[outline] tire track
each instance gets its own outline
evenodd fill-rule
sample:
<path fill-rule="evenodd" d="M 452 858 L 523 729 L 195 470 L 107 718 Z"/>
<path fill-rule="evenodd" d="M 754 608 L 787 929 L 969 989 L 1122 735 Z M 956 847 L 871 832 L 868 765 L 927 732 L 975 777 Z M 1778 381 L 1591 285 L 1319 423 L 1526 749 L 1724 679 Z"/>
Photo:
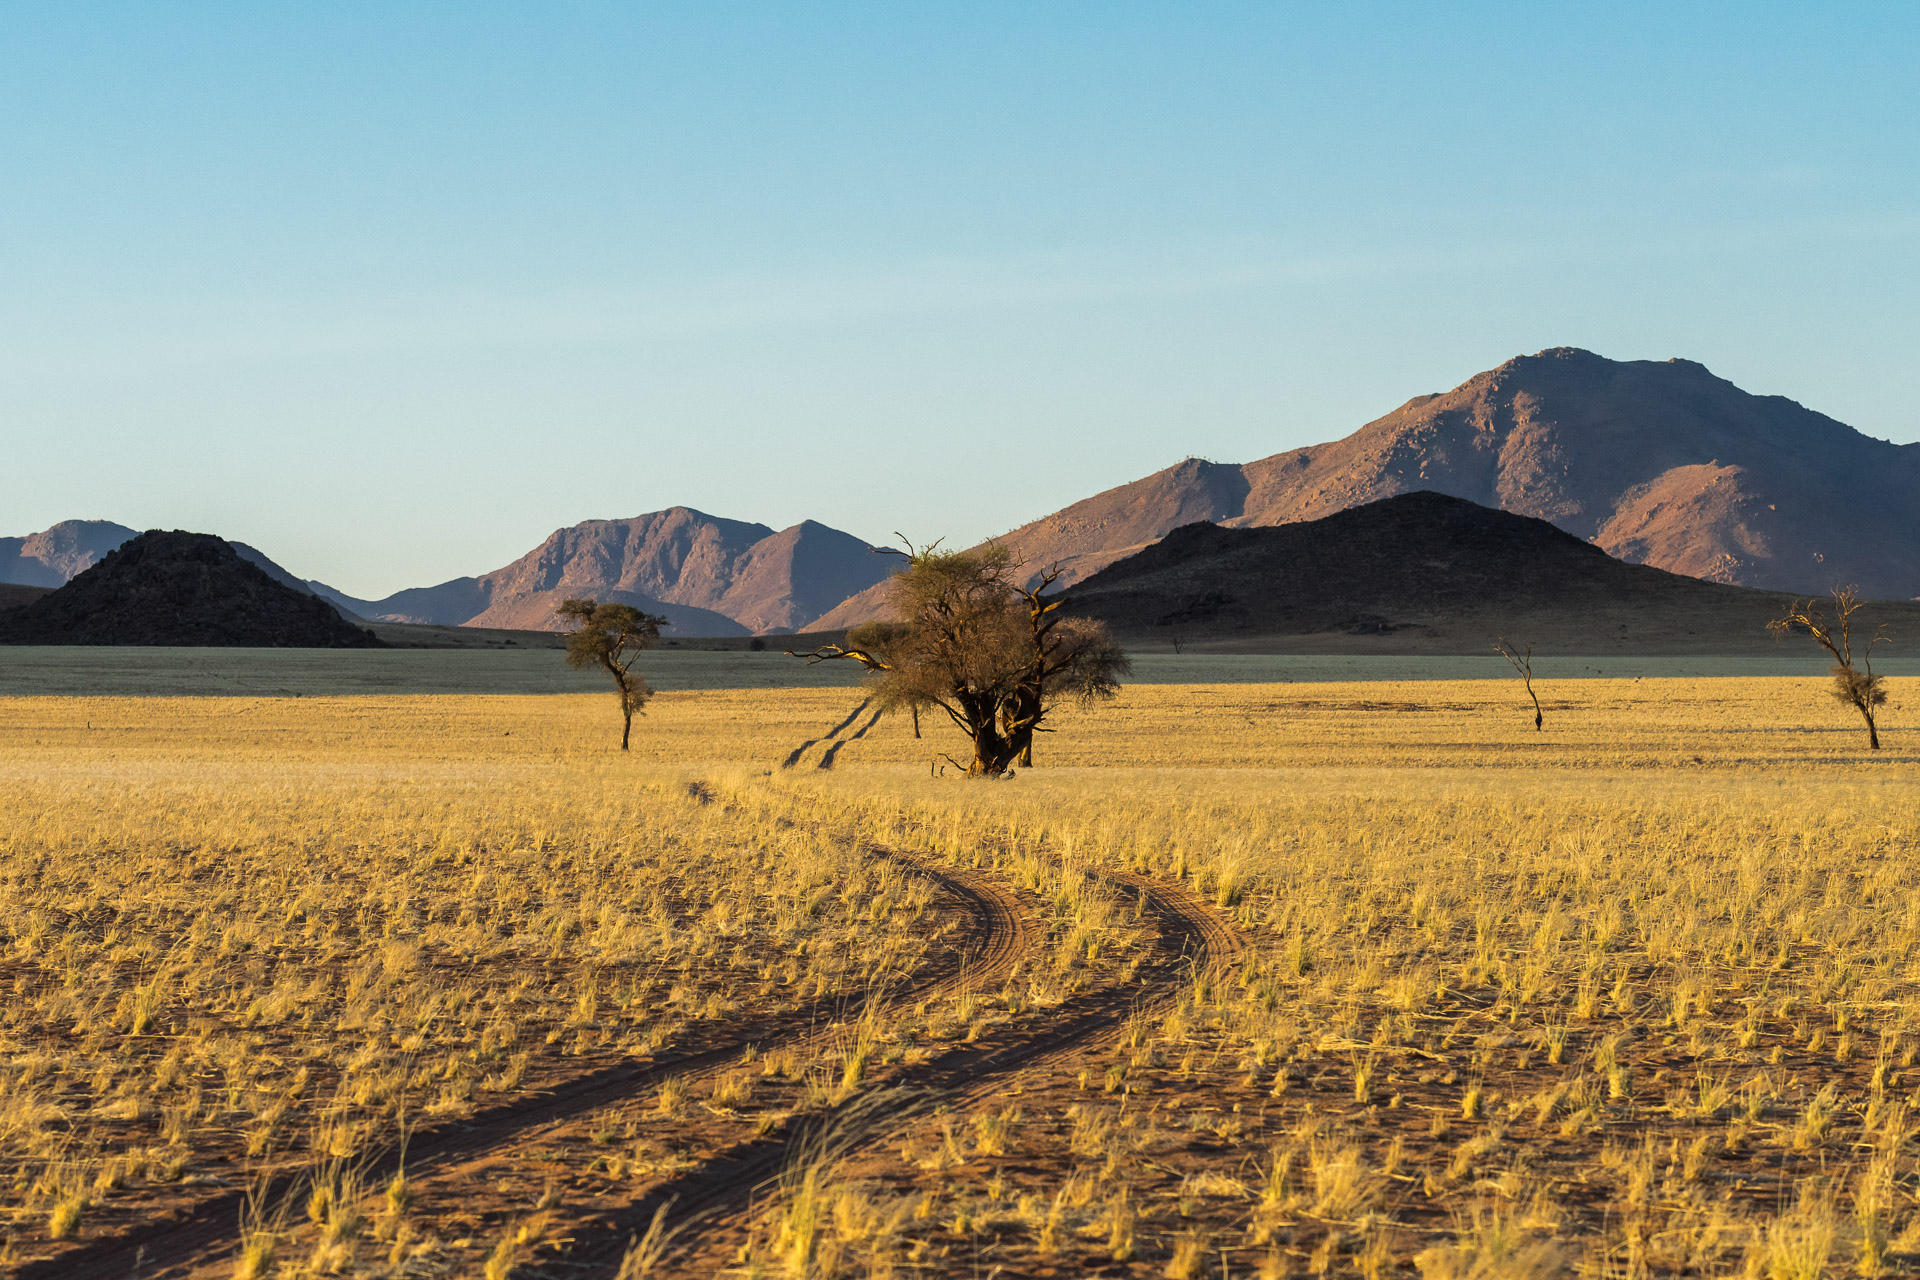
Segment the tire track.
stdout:
<path fill-rule="evenodd" d="M 1034 938 L 1034 924 L 1011 893 L 974 870 L 936 867 L 896 851 L 871 848 L 872 854 L 899 863 L 908 874 L 932 882 L 959 905 L 967 920 L 964 938 L 951 955 L 911 976 L 903 987 L 874 986 L 848 1000 L 822 997 L 794 1012 L 749 1019 L 721 1041 L 704 1048 L 614 1065 L 561 1083 L 531 1097 L 504 1103 L 458 1122 L 411 1135 L 404 1149 L 387 1147 L 356 1166 L 367 1185 L 379 1186 L 405 1167 L 410 1179 L 455 1179 L 462 1170 L 559 1128 L 591 1123 L 595 1112 L 623 1103 L 669 1077 L 714 1074 L 735 1063 L 750 1045 L 764 1050 L 822 1045 L 838 1034 L 832 1027 L 876 1009 L 1004 983 Z M 19 1280 L 156 1280 L 193 1275 L 211 1267 L 228 1267 L 250 1192 L 234 1189 L 197 1203 L 166 1218 L 150 1220 L 49 1259 L 24 1264 L 12 1274 Z M 312 1173 L 304 1166 L 280 1171 L 252 1194 L 261 1205 L 290 1203 Z"/>
<path fill-rule="evenodd" d="M 1113 986 L 1071 998 L 1042 1026 L 999 1046 L 962 1045 L 890 1078 L 885 1087 L 918 1094 L 925 1100 L 958 1107 L 975 1104 L 1003 1090 L 1009 1073 L 1055 1065 L 1072 1059 L 1136 1014 L 1164 1010 L 1178 999 L 1183 978 L 1196 966 L 1221 966 L 1240 956 L 1243 945 L 1239 934 L 1200 899 L 1183 887 L 1127 872 L 1101 872 L 1100 879 L 1139 891 L 1158 927 L 1154 963 L 1141 971 L 1134 987 Z M 876 1118 L 863 1092 L 776 1136 L 746 1141 L 690 1172 L 660 1184 L 624 1210 L 573 1226 L 574 1247 L 558 1261 L 566 1270 L 612 1276 L 630 1242 L 646 1231 L 665 1206 L 668 1229 L 743 1210 L 777 1175 L 789 1152 L 833 1131 L 840 1120 L 857 1116 L 861 1134 L 842 1154 L 881 1143 L 919 1112 L 917 1107 L 895 1107 L 889 1116 Z"/>

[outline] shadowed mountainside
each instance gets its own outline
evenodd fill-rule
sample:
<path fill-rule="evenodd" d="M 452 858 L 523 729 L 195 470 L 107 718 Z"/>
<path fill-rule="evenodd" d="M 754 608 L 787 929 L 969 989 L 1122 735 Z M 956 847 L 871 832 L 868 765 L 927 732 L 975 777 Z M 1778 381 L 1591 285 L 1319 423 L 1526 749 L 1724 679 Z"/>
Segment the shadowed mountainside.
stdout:
<path fill-rule="evenodd" d="M 1252 528 L 1309 520 L 1398 493 L 1432 490 L 1551 522 L 1617 557 L 1712 581 L 1812 593 L 1849 581 L 1871 597 L 1920 597 L 1920 443 L 1895 446 L 1782 397 L 1751 395 L 1690 360 L 1616 362 L 1572 347 L 1509 360 L 1444 394 L 1419 396 L 1341 440 L 1234 466 L 1193 459 L 1074 504 L 1000 538 L 1030 567 L 1059 564 L 1069 584 L 1195 520 Z M 846 626 L 883 613 L 878 592 L 868 592 L 817 621 L 820 628 Z"/>
<path fill-rule="evenodd" d="M 11 583 L 0 583 L 0 612 L 25 605 L 51 592 L 53 588 Z"/>
<path fill-rule="evenodd" d="M 1123 637 L 1137 641 L 1254 642 L 1274 637 L 1315 635 L 1390 636 L 1441 650 L 1484 651 L 1497 634 L 1588 653 L 1619 647 L 1725 648 L 1770 645 L 1765 624 L 1780 613 L 1783 594 L 1714 583 L 1622 561 L 1548 523 L 1422 490 L 1355 507 L 1319 519 L 1274 527 L 1228 528 L 1206 522 L 1182 526 L 1149 548 L 1114 563 L 1068 590 L 1069 610 L 1103 619 Z M 1920 605 L 1898 602 L 1873 607 L 1873 620 L 1920 627 Z"/>
<path fill-rule="evenodd" d="M 197 533 L 151 531 L 128 540 L 60 588 L 0 614 L 0 642 L 20 644 L 217 646 L 338 648 L 374 647 L 381 643 L 369 632 L 349 624 L 328 602 L 285 586 L 222 539 Z"/>
<path fill-rule="evenodd" d="M 555 630 L 554 608 L 563 598 L 584 596 L 627 603 L 667 617 L 682 634 L 717 636 L 794 631 L 886 576 L 896 565 L 856 538 L 810 520 L 776 533 L 767 526 L 716 518 L 682 506 L 623 520 L 588 521 L 554 533 L 527 556 L 489 574 L 403 591 L 379 601 L 362 601 L 331 591 L 321 592 L 343 607 L 373 620 Z"/>

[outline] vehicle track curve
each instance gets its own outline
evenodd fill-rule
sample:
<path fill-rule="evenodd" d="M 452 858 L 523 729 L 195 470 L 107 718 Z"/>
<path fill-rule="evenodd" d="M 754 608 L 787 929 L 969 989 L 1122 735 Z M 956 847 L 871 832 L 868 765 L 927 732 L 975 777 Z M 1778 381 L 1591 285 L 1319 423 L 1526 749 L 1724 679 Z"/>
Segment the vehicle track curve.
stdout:
<path fill-rule="evenodd" d="M 957 904 L 966 921 L 960 942 L 938 961 L 910 975 L 902 985 L 874 987 L 850 1000 L 820 998 L 786 1014 L 747 1020 L 716 1042 L 700 1048 L 609 1066 L 486 1110 L 464 1120 L 411 1134 L 404 1149 L 383 1149 L 356 1166 L 367 1185 L 381 1185 L 404 1166 L 412 1179 L 448 1176 L 498 1150 L 563 1125 L 589 1122 L 595 1112 L 621 1103 L 669 1078 L 715 1074 L 738 1061 L 745 1049 L 805 1048 L 836 1035 L 832 1027 L 863 1015 L 869 1008 L 915 1002 L 941 993 L 983 989 L 1005 983 L 1035 935 L 1034 922 L 1011 892 L 973 869 L 943 866 L 899 851 L 869 846 L 870 854 L 898 863 L 909 875 L 930 881 Z M 311 1172 L 305 1165 L 282 1170 L 253 1191 L 234 1189 L 206 1198 L 170 1216 L 138 1223 L 47 1259 L 24 1263 L 12 1273 L 16 1280 L 172 1280 L 228 1269 L 249 1198 L 270 1204 L 286 1202 L 304 1186 Z"/>
<path fill-rule="evenodd" d="M 962 1045 L 893 1077 L 888 1085 L 952 1107 L 972 1106 L 1004 1088 L 1008 1074 L 1064 1062 L 1120 1028 L 1133 1014 L 1163 1010 L 1178 999 L 1182 983 L 1195 966 L 1214 967 L 1231 963 L 1244 949 L 1240 934 L 1197 896 L 1182 886 L 1128 872 L 1106 871 L 1096 877 L 1140 893 L 1158 928 L 1152 963 L 1141 968 L 1132 986 L 1113 986 L 1070 998 L 1043 1024 L 996 1046 Z M 795 1145 L 833 1130 L 839 1120 L 865 1107 L 863 1093 L 777 1135 L 742 1143 L 690 1172 L 657 1185 L 622 1211 L 572 1229 L 573 1245 L 561 1261 L 572 1273 L 613 1276 L 630 1241 L 646 1231 L 663 1206 L 669 1214 L 668 1226 L 714 1219 L 748 1208 L 755 1193 L 770 1183 Z M 886 1117 L 861 1116 L 862 1136 L 847 1151 L 882 1142 L 918 1111 L 907 1106 Z M 661 1274 L 704 1274 L 699 1271 L 675 1272 L 670 1268 Z"/>

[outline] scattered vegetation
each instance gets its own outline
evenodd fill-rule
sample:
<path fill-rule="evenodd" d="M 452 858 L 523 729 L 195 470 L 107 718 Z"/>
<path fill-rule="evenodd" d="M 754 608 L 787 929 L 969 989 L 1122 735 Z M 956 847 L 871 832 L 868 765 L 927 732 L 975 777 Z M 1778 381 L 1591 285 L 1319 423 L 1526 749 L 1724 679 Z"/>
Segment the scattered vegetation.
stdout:
<path fill-rule="evenodd" d="M 0 917 L 0 1268 L 58 1254 L 145 1217 L 296 1170 L 299 1191 L 254 1205 L 226 1254 L 246 1275 L 564 1275 L 582 1228 L 739 1144 L 833 1113 L 753 1208 L 685 1225 L 674 1209 L 638 1220 L 606 1264 L 628 1275 L 828 1276 L 1018 1274 L 1471 1276 L 1898 1275 L 1920 1268 L 1920 878 L 1916 780 L 1897 725 L 1876 757 L 1813 728 L 1826 694 L 1810 681 L 1587 681 L 1555 686 L 1556 738 L 1524 734 L 1493 682 L 1133 688 L 1124 702 L 1061 710 L 1057 765 L 1000 788 L 931 782 L 904 721 L 855 742 L 831 770 L 771 771 L 784 749 L 846 716 L 848 690 L 666 695 L 642 744 L 623 756 L 579 731 L 581 699 L 15 700 L 1 734 Z M 366 1152 L 608 1068 L 720 1043 L 744 1018 L 785 1011 L 785 1031 L 477 1157 L 368 1178 Z M 890 1092 L 942 1052 L 1015 1043 L 1113 991 L 1133 1013 L 1096 1041 L 958 1097 Z M 983 877 L 1011 894 L 1030 923 L 1018 958 L 989 982 L 915 985 L 951 961 L 971 927 L 962 902 L 917 868 Z M 1119 876 L 1182 888 L 1245 941 L 1230 964 L 1191 966 L 1148 1002 L 1142 976 L 1169 928 Z"/>

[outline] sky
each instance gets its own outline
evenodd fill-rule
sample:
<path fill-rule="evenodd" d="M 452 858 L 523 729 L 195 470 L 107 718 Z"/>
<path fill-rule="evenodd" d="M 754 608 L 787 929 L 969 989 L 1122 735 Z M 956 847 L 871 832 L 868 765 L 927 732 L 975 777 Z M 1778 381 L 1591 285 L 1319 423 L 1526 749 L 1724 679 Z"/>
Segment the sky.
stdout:
<path fill-rule="evenodd" d="M 20 535 L 72 517 L 220 533 L 363 599 L 505 565 L 560 526 L 680 505 L 780 528 L 810 517 L 869 539 L 968 544 L 1193 455 L 1237 462 L 1344 435 L 1417 394 L 1447 389 L 1517 354 L 1573 344 L 1619 359 L 1691 358 L 1752 392 L 1786 395 L 1882 439 L 1920 440 L 1913 375 L 1920 316 L 1920 4 L 1497 5 L 638 3 L 39 4 L 0 0 L 0 534 Z"/>

